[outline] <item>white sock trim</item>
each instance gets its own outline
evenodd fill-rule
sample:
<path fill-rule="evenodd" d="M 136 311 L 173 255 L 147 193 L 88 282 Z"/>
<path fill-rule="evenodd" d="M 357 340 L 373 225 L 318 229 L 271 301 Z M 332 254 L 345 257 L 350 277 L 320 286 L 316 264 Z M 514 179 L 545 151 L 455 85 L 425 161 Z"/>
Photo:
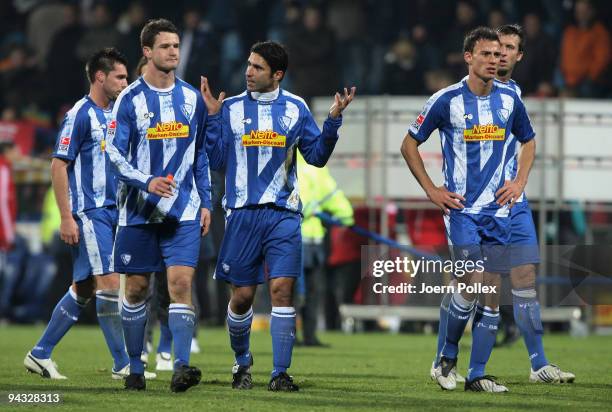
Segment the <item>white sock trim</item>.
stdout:
<path fill-rule="evenodd" d="M 515 296 L 525 298 L 536 298 L 537 294 L 535 289 L 531 288 L 532 289 L 512 289 L 512 294 Z"/>
<path fill-rule="evenodd" d="M 232 311 L 230 307 L 230 305 L 228 305 L 227 312 L 228 316 L 237 321 L 243 320 L 248 318 L 252 316 L 253 312 L 252 305 L 245 314 L 237 314 Z"/>
<path fill-rule="evenodd" d="M 274 307 L 273 305 L 272 309 L 271 316 L 275 317 L 284 318 L 295 318 L 296 316 L 296 312 L 294 307 Z"/>
<path fill-rule="evenodd" d="M 86 306 L 90 300 L 90 298 L 86 298 L 78 296 L 74 290 L 73 291 L 72 287 L 69 287 L 69 291 L 70 295 L 79 306 Z"/>
<path fill-rule="evenodd" d="M 132 304 L 129 303 L 125 297 L 123 299 L 123 309 L 124 309 L 129 312 L 138 312 L 143 309 L 144 306 L 146 306 L 146 301 L 143 300 L 143 301 Z"/>

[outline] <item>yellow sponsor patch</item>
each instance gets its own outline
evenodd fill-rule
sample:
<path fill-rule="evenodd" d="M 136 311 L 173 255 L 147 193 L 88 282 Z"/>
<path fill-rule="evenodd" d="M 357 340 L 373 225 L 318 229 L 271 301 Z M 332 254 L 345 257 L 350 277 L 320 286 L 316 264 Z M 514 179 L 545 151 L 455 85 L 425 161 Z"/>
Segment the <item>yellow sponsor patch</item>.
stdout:
<path fill-rule="evenodd" d="M 148 128 L 146 137 L 151 140 L 156 139 L 163 139 L 184 138 L 189 136 L 189 125 L 179 122 L 174 121 L 170 122 L 157 123 L 155 127 Z"/>
<path fill-rule="evenodd" d="M 282 147 L 286 147 L 286 136 L 277 133 L 272 130 L 263 130 L 265 131 L 253 130 L 250 134 L 246 134 L 242 136 L 242 146 L 259 146 Z"/>
<path fill-rule="evenodd" d="M 104 152 L 105 150 L 106 145 L 106 141 L 105 140 L 101 140 L 100 144 L 101 146 L 101 151 Z"/>
<path fill-rule="evenodd" d="M 468 142 L 473 141 L 484 141 L 505 140 L 505 128 L 499 128 L 497 125 L 489 124 L 486 125 L 475 125 L 472 129 L 468 129 L 464 130 L 464 141 Z"/>

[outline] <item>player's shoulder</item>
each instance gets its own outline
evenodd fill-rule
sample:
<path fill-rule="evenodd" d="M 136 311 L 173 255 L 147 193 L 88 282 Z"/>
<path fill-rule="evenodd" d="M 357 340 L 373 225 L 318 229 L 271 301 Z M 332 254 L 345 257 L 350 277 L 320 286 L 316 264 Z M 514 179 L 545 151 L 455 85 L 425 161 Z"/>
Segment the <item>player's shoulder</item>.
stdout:
<path fill-rule="evenodd" d="M 309 108 L 306 102 L 303 98 L 284 89 L 280 89 L 280 98 L 285 100 L 286 101 L 293 103 L 304 109 L 309 110 Z"/>
<path fill-rule="evenodd" d="M 509 81 L 505 82 L 495 79 L 494 84 L 497 88 L 500 94 L 510 95 L 511 97 L 521 99 L 521 91 L 520 87 L 517 82 L 511 79 Z"/>
<path fill-rule="evenodd" d="M 465 86 L 463 81 L 460 81 L 444 88 L 435 93 L 429 98 L 428 102 L 428 106 L 439 105 L 444 104 L 448 104 L 452 98 L 462 94 L 463 90 L 462 90 Z"/>
<path fill-rule="evenodd" d="M 80 99 L 66 112 L 65 117 L 67 121 L 75 122 L 78 120 L 82 120 L 88 117 L 88 112 L 90 108 L 95 107 L 89 99 L 85 96 Z"/>
<path fill-rule="evenodd" d="M 182 88 L 183 90 L 186 89 L 190 91 L 195 93 L 199 93 L 199 90 L 194 87 L 194 86 L 180 78 L 176 77 L 175 79 L 176 85 L 177 86 Z"/>
<path fill-rule="evenodd" d="M 230 97 L 226 97 L 223 101 L 223 106 L 227 108 L 232 108 L 230 107 L 237 103 L 244 101 L 247 97 L 247 92 L 245 91 L 241 93 Z"/>
<path fill-rule="evenodd" d="M 114 108 L 118 108 L 124 105 L 125 102 L 131 101 L 132 97 L 139 93 L 143 91 L 144 87 L 144 83 L 140 77 L 126 87 L 119 95 L 116 100 L 114 104 Z"/>

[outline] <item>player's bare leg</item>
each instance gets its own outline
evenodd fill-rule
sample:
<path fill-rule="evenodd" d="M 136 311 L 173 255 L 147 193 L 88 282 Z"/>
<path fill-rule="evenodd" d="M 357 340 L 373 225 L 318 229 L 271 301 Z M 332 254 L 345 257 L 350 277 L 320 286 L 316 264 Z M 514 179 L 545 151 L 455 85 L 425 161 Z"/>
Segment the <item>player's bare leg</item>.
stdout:
<path fill-rule="evenodd" d="M 298 391 L 299 389 L 297 385 L 293 383 L 292 377 L 287 374 L 287 369 L 290 367 L 293 347 L 295 339 L 295 333 L 296 313 L 293 304 L 293 294 L 295 278 L 289 277 L 278 277 L 270 280 L 269 287 L 272 304 L 272 308 L 270 328 L 272 339 L 274 367 L 268 389 L 272 391 Z"/>

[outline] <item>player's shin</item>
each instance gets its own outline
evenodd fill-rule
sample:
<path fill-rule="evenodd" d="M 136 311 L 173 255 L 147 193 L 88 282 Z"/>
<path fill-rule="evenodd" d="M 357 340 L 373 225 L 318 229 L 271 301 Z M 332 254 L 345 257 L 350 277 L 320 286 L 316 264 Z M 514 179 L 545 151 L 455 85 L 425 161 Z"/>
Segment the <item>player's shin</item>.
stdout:
<path fill-rule="evenodd" d="M 443 297 L 440 305 L 439 326 L 438 333 L 437 348 L 435 360 L 435 366 L 437 366 L 439 362 L 441 352 L 446 340 L 446 333 L 448 321 L 448 314 L 450 302 L 452 297 L 452 293 L 446 293 Z"/>
<path fill-rule="evenodd" d="M 96 293 L 96 310 L 98 321 L 102 330 L 108 347 L 114 361 L 114 370 L 119 371 L 129 363 L 129 359 L 126 351 L 121 318 L 118 306 L 118 290 L 98 290 Z"/>
<path fill-rule="evenodd" d="M 46 359 L 50 358 L 53 349 L 66 333 L 78 319 L 83 308 L 86 306 L 90 299 L 78 296 L 71 286 L 68 291 L 57 304 L 54 309 L 50 320 L 42 336 L 31 352 L 34 357 L 41 359 Z"/>
<path fill-rule="evenodd" d="M 250 334 L 253 315 L 252 306 L 245 314 L 237 314 L 232 311 L 228 304 L 227 317 L 227 321 L 231 346 L 235 354 L 236 363 L 241 366 L 249 366 L 251 361 L 249 347 L 250 349 Z"/>
<path fill-rule="evenodd" d="M 522 335 L 529 354 L 529 356 L 533 370 L 538 370 L 542 367 L 548 364 L 544 351 L 542 340 L 543 330 L 540 313 L 540 305 L 537 299 L 535 289 L 531 288 L 527 289 L 512 289 L 514 316 L 517 325 Z"/>
<path fill-rule="evenodd" d="M 272 372 L 272 378 L 285 371 L 290 367 L 293 347 L 295 341 L 296 319 L 296 313 L 294 307 L 272 307 L 270 329 L 272 338 L 273 358 L 273 364 L 274 368 Z"/>
<path fill-rule="evenodd" d="M 474 304 L 474 302 L 466 299 L 459 292 L 455 292 L 451 298 L 449 306 L 446 330 L 446 337 L 444 345 L 441 351 L 441 355 L 451 359 L 456 359 L 458 354 L 458 344 L 462 336 L 466 326 L 470 318 Z"/>
<path fill-rule="evenodd" d="M 168 323 L 173 339 L 175 360 L 174 365 L 175 371 L 183 365 L 189 365 L 191 342 L 195 325 L 195 315 L 193 308 L 190 304 L 173 303 L 169 305 L 168 318 Z"/>
<path fill-rule="evenodd" d="M 127 350 L 130 362 L 130 370 L 132 374 L 144 374 L 144 365 L 141 359 L 141 355 L 143 346 L 145 327 L 147 319 L 146 300 L 131 304 L 124 299 L 121 313 L 124 336 Z"/>

